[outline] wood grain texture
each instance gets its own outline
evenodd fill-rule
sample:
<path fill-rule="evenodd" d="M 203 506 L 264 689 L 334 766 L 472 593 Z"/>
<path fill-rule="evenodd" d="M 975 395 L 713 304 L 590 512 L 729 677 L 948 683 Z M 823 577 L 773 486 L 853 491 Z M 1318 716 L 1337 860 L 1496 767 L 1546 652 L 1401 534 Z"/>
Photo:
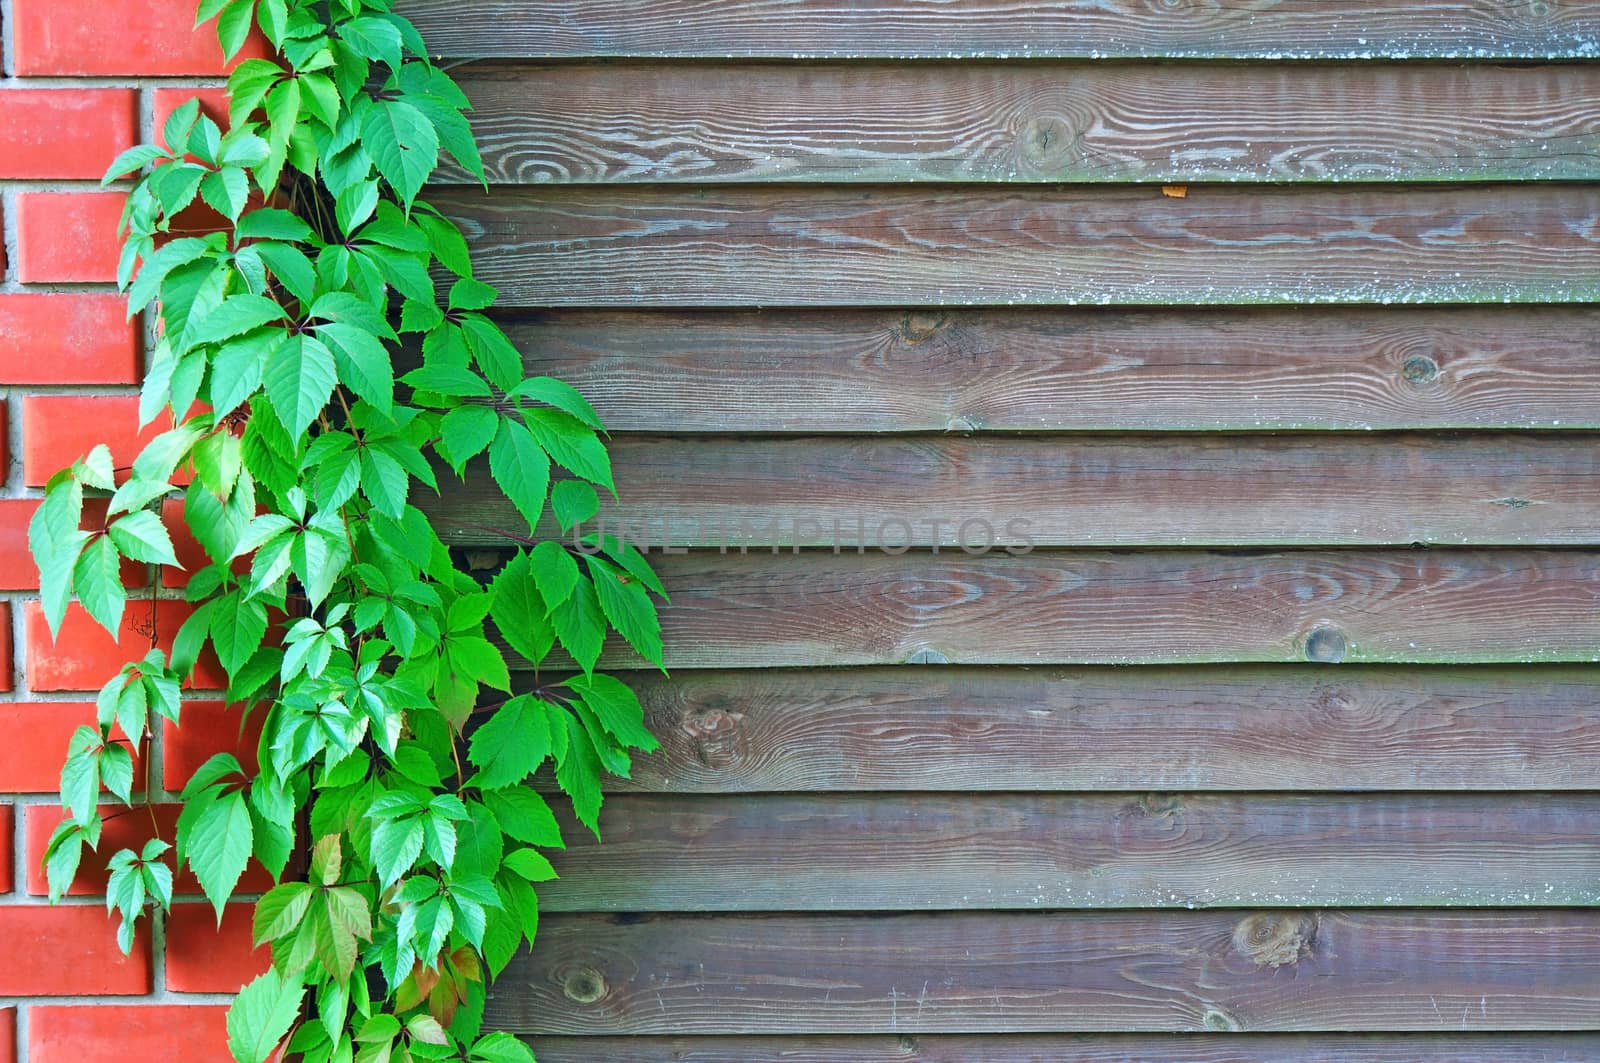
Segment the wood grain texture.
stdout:
<path fill-rule="evenodd" d="M 1600 1056 L 1600 1034 L 1345 1035 L 1254 1034 L 1230 1036 L 1207 1033 L 1198 1035 L 988 1035 L 764 1037 L 546 1037 L 529 1039 L 542 1063 L 594 1063 L 599 1060 L 626 1060 L 630 1063 L 1402 1063 L 1590 1063 Z"/>
<path fill-rule="evenodd" d="M 491 180 L 507 183 L 682 182 L 1377 181 L 1596 179 L 1600 172 L 1600 69 L 1580 66 L 1330 66 L 1298 64 L 1233 66 L 1069 65 L 890 65 L 857 62 L 819 65 L 546 65 L 470 71 L 461 83 L 474 105 L 473 123 Z M 444 179 L 474 183 L 459 169 Z"/>
<path fill-rule="evenodd" d="M 1247 662 L 1460 663 L 1592 661 L 1600 652 L 1600 552 L 1572 550 L 1375 550 L 1362 552 L 1036 552 L 1024 556 L 945 554 L 694 554 L 654 559 L 673 601 L 661 611 L 666 665 L 673 669 L 919 663 L 958 664 L 1102 664 Z M 622 669 L 642 663 L 612 641 L 602 661 Z"/>
<path fill-rule="evenodd" d="M 1203 0 L 1170 4 L 1156 0 L 875 0 L 871 3 L 812 0 L 639 0 L 620 4 L 597 4 L 589 0 L 401 0 L 396 9 L 415 21 L 433 50 L 454 57 L 607 57 L 640 56 L 798 58 L 1123 57 L 1280 58 L 1588 58 L 1600 51 L 1600 13 L 1584 2 L 1468 0 Z"/>
<path fill-rule="evenodd" d="M 1594 905 L 1600 902 L 1600 795 L 1576 795 L 987 794 L 838 795 L 616 796 L 601 811 L 602 845 L 573 821 L 565 832 L 570 849 L 552 857 L 562 878 L 539 887 L 544 911 L 795 911 L 1182 908 Z"/>
<path fill-rule="evenodd" d="M 546 1034 L 1009 1033 L 1050 1032 L 1590 1030 L 1600 1001 L 1600 912 L 1568 909 L 1516 912 L 1490 909 L 1475 912 L 1331 911 L 942 914 L 828 916 L 548 916 L 533 952 L 512 961 L 485 1010 L 488 1028 Z"/>
<path fill-rule="evenodd" d="M 460 223 L 479 264 L 479 278 L 498 287 L 505 305 L 621 307 L 850 306 L 1044 304 L 1202 304 L 1574 302 L 1600 301 L 1600 184 L 1517 186 L 1298 189 L 1191 186 L 1185 198 L 1166 197 L 1157 187 L 955 188 L 836 187 L 588 188 L 442 191 L 432 200 Z"/>
<path fill-rule="evenodd" d="M 1600 312 L 1590 308 L 1206 310 L 1142 312 L 1076 309 L 729 312 L 550 311 L 504 322 L 531 375 L 550 375 L 576 385 L 617 432 L 854 432 L 1007 430 L 1184 429 L 1600 428 Z"/>
<path fill-rule="evenodd" d="M 653 547 L 936 547 L 980 552 L 998 546 L 1085 546 L 1584 545 L 1600 540 L 1600 440 L 1593 436 L 1417 435 L 1216 436 L 1001 438 L 634 438 L 613 440 L 610 453 L 621 502 L 605 504 L 593 527 Z M 491 528 L 519 527 L 519 514 L 495 485 L 484 458 L 468 469 L 464 486 L 424 505 L 447 544 L 504 542 Z M 543 534 L 561 536 L 552 517 Z"/>
<path fill-rule="evenodd" d="M 610 792 L 751 793 L 780 791 L 1301 790 L 1600 790 L 1600 673 L 1587 666 L 1472 668 L 1346 666 L 1336 670 L 1271 665 L 1236 667 L 1022 669 L 896 668 L 679 673 L 669 678 L 641 673 L 631 677 L 662 749 L 635 757 L 631 779 L 607 781 Z"/>

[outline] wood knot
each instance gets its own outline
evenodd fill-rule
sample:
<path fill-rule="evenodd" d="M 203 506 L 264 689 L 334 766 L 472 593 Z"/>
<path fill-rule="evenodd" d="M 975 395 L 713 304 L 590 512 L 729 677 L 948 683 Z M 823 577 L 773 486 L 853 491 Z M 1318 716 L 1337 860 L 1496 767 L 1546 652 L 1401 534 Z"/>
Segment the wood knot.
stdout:
<path fill-rule="evenodd" d="M 920 1050 L 920 1042 L 914 1037 L 906 1035 L 901 1035 L 897 1041 L 897 1046 L 900 1054 L 908 1056 L 917 1054 Z"/>
<path fill-rule="evenodd" d="M 583 967 L 575 970 L 566 975 L 562 982 L 563 992 L 568 999 L 581 1004 L 591 1004 L 601 999 L 606 993 L 607 987 L 601 973 L 591 968 Z"/>
<path fill-rule="evenodd" d="M 1033 171 L 1060 171 L 1069 161 L 1078 138 L 1070 123 L 1059 115 L 1037 115 L 1024 121 L 1019 132 L 1018 154 L 1022 163 Z"/>
<path fill-rule="evenodd" d="M 1408 383 L 1415 385 L 1430 383 L 1437 379 L 1439 372 L 1439 366 L 1433 358 L 1423 355 L 1414 355 L 1405 359 L 1401 366 L 1401 374 Z"/>
<path fill-rule="evenodd" d="M 722 709 L 708 709 L 684 715 L 681 724 L 681 730 L 693 740 L 696 756 L 705 767 L 712 768 L 726 768 L 737 759 L 741 717 Z"/>
<path fill-rule="evenodd" d="M 1255 965 L 1276 968 L 1297 963 L 1302 953 L 1310 950 L 1314 943 L 1316 928 L 1314 918 L 1306 914 L 1288 912 L 1284 913 L 1264 913 L 1246 917 L 1235 928 L 1232 939 L 1235 950 L 1250 959 Z"/>
<path fill-rule="evenodd" d="M 1304 654 L 1308 661 L 1319 663 L 1341 663 L 1345 657 L 1347 650 L 1347 643 L 1344 634 L 1336 627 L 1325 625 L 1312 630 L 1305 640 Z"/>
<path fill-rule="evenodd" d="M 899 330 L 900 335 L 907 344 L 917 344 L 931 338 L 948 325 L 948 319 L 946 313 L 935 311 L 914 311 L 906 313 L 902 318 Z"/>
<path fill-rule="evenodd" d="M 1181 796 L 1174 794 L 1166 794 L 1152 793 L 1144 796 L 1139 802 L 1139 807 L 1146 815 L 1169 818 L 1174 815 L 1183 811 L 1184 806 Z"/>
<path fill-rule="evenodd" d="M 1234 1016 L 1220 1009 L 1213 1007 L 1207 1009 L 1202 1016 L 1201 1022 L 1203 1027 L 1208 1030 L 1220 1032 L 1239 1032 L 1243 1027 Z"/>

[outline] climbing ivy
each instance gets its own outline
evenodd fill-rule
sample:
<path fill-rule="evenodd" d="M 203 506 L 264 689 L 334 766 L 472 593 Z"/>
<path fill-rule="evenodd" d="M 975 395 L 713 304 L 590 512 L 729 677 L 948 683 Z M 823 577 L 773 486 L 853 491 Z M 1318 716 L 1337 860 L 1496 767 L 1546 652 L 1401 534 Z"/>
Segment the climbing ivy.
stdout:
<path fill-rule="evenodd" d="M 113 634 L 123 627 L 125 562 L 155 566 L 150 608 L 178 610 L 160 598 L 161 569 L 181 567 L 167 521 L 181 520 L 205 557 L 186 577 L 187 615 L 166 653 L 155 642 L 99 691 L 98 724 L 73 734 L 60 781 L 65 816 L 44 857 L 52 899 L 60 899 L 108 818 L 150 808 L 154 839 L 110 855 L 107 899 L 126 951 L 145 912 L 171 909 L 175 870 L 187 867 L 220 916 L 253 858 L 278 882 L 254 906 L 255 941 L 271 945 L 272 969 L 243 989 L 228 1016 L 229 1047 L 239 1063 L 261 1063 L 278 1052 L 311 1061 L 465 1060 L 488 1063 L 533 1059 L 512 1036 L 481 1031 L 487 984 L 537 931 L 536 884 L 556 874 L 542 851 L 563 846 L 556 818 L 532 779 L 549 761 L 580 822 L 595 830 L 602 772 L 628 773 L 629 751 L 655 748 L 634 693 L 594 667 L 612 634 L 659 667 L 658 579 L 635 547 L 579 529 L 614 488 L 600 419 L 576 390 L 550 377 L 525 378 L 518 352 L 488 315 L 496 290 L 477 279 L 459 229 L 417 196 L 444 154 L 483 182 L 463 94 L 387 0 L 202 0 L 199 21 L 216 18 L 224 51 L 233 58 L 257 26 L 273 56 L 243 60 L 231 74 L 226 130 L 188 101 L 165 121 L 160 144 L 131 148 L 110 167 L 107 183 L 138 175 L 128 194 L 119 280 L 133 314 L 152 309 L 159 326 L 139 404 L 143 422 L 169 424 L 122 470 L 102 445 L 51 479 L 30 531 L 46 618 L 57 633 L 71 598 Z M 134 754 L 164 721 L 180 724 L 183 686 L 206 686 L 220 664 L 228 701 L 262 724 L 254 770 L 227 753 L 211 757 L 184 787 L 174 834 L 163 837 L 149 773 L 136 785 Z M 413 499 L 487 453 L 486 468 L 526 523 L 500 531 L 511 557 L 486 584 L 461 567 Z M 503 648 L 557 672 L 516 693 Z"/>

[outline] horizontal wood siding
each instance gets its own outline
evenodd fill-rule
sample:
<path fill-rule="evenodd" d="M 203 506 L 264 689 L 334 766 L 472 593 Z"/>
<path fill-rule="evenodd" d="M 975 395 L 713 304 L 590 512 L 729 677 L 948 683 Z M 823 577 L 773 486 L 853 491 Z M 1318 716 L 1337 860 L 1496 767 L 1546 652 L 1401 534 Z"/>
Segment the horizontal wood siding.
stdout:
<path fill-rule="evenodd" d="M 1600 3 L 1478 0 L 1264 0 L 1159 4 L 1142 0 L 400 0 L 473 98 L 488 187 L 450 168 L 427 198 L 461 222 L 529 373 L 572 381 L 608 424 L 619 493 L 601 517 L 649 551 L 672 597 L 663 614 L 668 676 L 649 671 L 614 638 L 602 660 L 638 688 L 660 745 L 609 788 L 599 844 L 570 820 L 535 951 L 516 958 L 489 996 L 488 1023 L 529 1037 L 544 1063 L 1578 1063 L 1600 1054 L 1600 221 Z M 477 464 L 421 504 L 472 568 L 492 574 L 525 526 Z M 559 656 L 539 675 L 514 661 L 522 690 L 570 668 Z"/>
<path fill-rule="evenodd" d="M 487 1011 L 490 1023 L 576 1034 L 903 1033 L 1131 1032 L 1525 1030 L 1589 1029 L 1600 1002 L 1600 913 L 1589 910 L 1283 910 L 1252 912 L 1094 912 L 627 916 L 553 915 L 542 921 L 543 948 L 514 967 L 516 991 L 496 993 Z"/>
<path fill-rule="evenodd" d="M 1021 59 L 1052 56 L 1103 59 L 1126 57 L 1195 58 L 1587 59 L 1600 55 L 1600 13 L 1586 2 L 1504 2 L 1500 0 L 1265 0 L 1261 2 L 1154 3 L 1149 0 L 872 0 L 867 4 L 826 0 L 636 0 L 602 5 L 589 0 L 404 0 L 403 9 L 415 18 L 432 47 L 447 55 L 469 57 L 574 58 L 641 56 L 770 58 Z"/>
<path fill-rule="evenodd" d="M 1600 314 L 1591 307 L 1206 309 L 1115 311 L 1082 308 L 632 312 L 547 311 L 506 320 L 532 375 L 554 375 L 581 388 L 613 431 L 659 433 L 831 433 L 1031 431 L 1491 428 L 1600 429 Z"/>
<path fill-rule="evenodd" d="M 1178 68 L 1144 65 L 1039 64 L 893 65 L 853 63 L 818 66 L 545 66 L 488 71 L 465 78 L 488 168 L 497 182 L 962 182 L 1301 181 L 1582 179 L 1590 175 L 1600 123 L 1600 70 L 1587 66 L 1365 66 L 1285 64 Z"/>
<path fill-rule="evenodd" d="M 1046 304 L 1150 305 L 1348 303 L 1593 302 L 1600 294 L 1600 189 L 1591 184 L 1526 186 L 1247 188 L 1208 185 L 1172 198 L 1158 187 L 938 188 L 895 187 L 521 188 L 491 192 L 441 191 L 433 201 L 461 222 L 482 265 L 477 273 L 513 303 L 584 307 L 981 305 Z"/>
<path fill-rule="evenodd" d="M 1212 434 L 1149 437 L 867 437 L 618 439 L 612 451 L 621 501 L 600 510 L 607 529 L 655 546 L 937 547 L 975 552 L 996 546 L 1503 545 L 1584 545 L 1600 540 L 1600 453 L 1587 436 L 1478 435 L 1245 436 Z M 448 542 L 504 542 L 492 529 L 514 527 L 518 518 L 482 465 L 469 468 L 464 488 L 439 505 L 438 526 Z M 466 502 L 472 520 L 458 519 Z M 560 535 L 552 518 L 545 532 Z"/>

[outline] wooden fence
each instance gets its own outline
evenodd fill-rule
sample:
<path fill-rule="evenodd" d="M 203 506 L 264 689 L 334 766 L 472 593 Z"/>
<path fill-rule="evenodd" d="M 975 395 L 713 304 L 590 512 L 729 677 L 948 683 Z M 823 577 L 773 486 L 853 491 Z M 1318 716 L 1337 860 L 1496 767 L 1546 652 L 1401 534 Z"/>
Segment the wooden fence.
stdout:
<path fill-rule="evenodd" d="M 608 799 L 601 846 L 572 831 L 533 955 L 517 959 L 490 999 L 490 1022 L 530 1035 L 544 1063 L 830 1063 L 1552 1063 L 1600 1058 L 1600 569 L 1600 2 L 1569 0 L 403 0 L 473 97 L 492 188 L 448 181 L 431 200 L 462 221 L 529 367 L 582 387 L 613 429 L 622 509 L 652 544 L 674 600 L 664 617 L 670 678 L 636 673 L 663 747 Z M 480 474 L 436 503 L 459 545 L 481 551 L 503 502 Z"/>

